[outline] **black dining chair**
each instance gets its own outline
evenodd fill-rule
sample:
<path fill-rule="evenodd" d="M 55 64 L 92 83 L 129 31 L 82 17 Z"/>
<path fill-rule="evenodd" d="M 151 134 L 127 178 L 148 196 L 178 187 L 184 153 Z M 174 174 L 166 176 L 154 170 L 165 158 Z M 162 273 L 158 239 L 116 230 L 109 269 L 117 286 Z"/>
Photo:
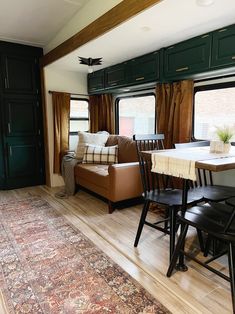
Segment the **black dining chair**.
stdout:
<path fill-rule="evenodd" d="M 178 217 L 181 225 L 181 232 L 174 252 L 167 272 L 167 277 L 170 277 L 177 264 L 178 258 L 182 259 L 182 255 L 193 260 L 222 278 L 230 282 L 233 308 L 233 313 L 235 313 L 235 219 L 235 207 L 220 203 L 208 203 L 206 204 L 192 207 L 186 210 L 186 212 Z M 217 255 L 210 258 L 203 262 L 197 258 L 191 253 L 185 250 L 184 247 L 186 237 L 189 225 L 199 230 L 208 234 L 209 236 L 225 243 L 226 247 L 224 251 Z M 228 276 L 209 265 L 211 262 L 227 253 L 228 254 L 229 274 L 229 278 Z"/>
<path fill-rule="evenodd" d="M 149 134 L 147 135 L 134 135 L 133 138 L 135 140 L 139 159 L 140 170 L 143 187 L 144 206 L 143 207 L 135 239 L 134 246 L 137 248 L 144 225 L 147 225 L 170 235 L 170 259 L 173 252 L 175 245 L 176 221 L 176 215 L 182 206 L 182 189 L 174 189 L 172 179 L 165 175 L 151 172 L 152 165 L 151 158 L 151 153 L 143 153 L 143 151 L 161 150 L 165 148 L 163 143 L 164 135 L 162 134 Z M 149 222 L 146 217 L 152 203 L 159 205 L 165 211 L 165 218 L 153 223 Z M 187 205 L 193 205 L 201 201 L 202 197 L 197 191 L 191 189 L 188 194 L 188 198 Z M 199 240 L 201 240 L 201 234 L 199 234 Z"/>
<path fill-rule="evenodd" d="M 213 202 L 221 202 L 225 201 L 235 195 L 235 189 L 234 187 L 218 185 L 214 185 L 213 180 L 212 172 L 208 170 L 201 169 L 197 169 L 197 178 L 198 178 L 196 182 L 191 182 L 191 186 L 197 189 L 199 193 L 203 194 L 203 201 L 206 202 L 210 201 Z M 209 146 L 211 142 L 207 141 L 194 141 L 196 142 L 182 143 L 178 143 L 174 145 L 176 149 L 180 149 L 198 147 Z M 211 244 L 214 240 L 209 236 L 208 236 L 204 245 L 201 246 L 202 249 L 204 247 L 204 256 L 208 255 Z M 212 246 L 215 247 L 215 245 Z"/>

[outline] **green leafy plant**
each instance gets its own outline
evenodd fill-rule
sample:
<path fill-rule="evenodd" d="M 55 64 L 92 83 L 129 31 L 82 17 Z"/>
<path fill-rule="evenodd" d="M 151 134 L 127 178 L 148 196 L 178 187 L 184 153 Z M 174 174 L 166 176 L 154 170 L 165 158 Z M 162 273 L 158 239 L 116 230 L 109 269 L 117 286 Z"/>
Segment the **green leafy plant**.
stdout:
<path fill-rule="evenodd" d="M 234 130 L 233 130 L 229 127 L 216 127 L 216 133 L 219 138 L 219 139 L 225 143 L 229 143 L 231 139 L 234 135 Z"/>

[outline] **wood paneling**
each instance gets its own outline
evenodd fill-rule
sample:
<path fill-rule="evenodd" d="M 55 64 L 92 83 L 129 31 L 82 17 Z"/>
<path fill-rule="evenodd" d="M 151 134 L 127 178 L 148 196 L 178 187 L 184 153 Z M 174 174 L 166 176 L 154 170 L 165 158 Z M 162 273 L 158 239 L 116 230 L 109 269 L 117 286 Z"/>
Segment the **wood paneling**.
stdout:
<path fill-rule="evenodd" d="M 69 53 L 88 42 L 102 35 L 120 24 L 134 16 L 140 12 L 154 5 L 162 0 L 123 0 L 123 1 L 110 10 L 87 26 L 79 32 L 52 50 L 43 57 L 41 61 L 41 65 L 45 66 L 53 62 Z"/>

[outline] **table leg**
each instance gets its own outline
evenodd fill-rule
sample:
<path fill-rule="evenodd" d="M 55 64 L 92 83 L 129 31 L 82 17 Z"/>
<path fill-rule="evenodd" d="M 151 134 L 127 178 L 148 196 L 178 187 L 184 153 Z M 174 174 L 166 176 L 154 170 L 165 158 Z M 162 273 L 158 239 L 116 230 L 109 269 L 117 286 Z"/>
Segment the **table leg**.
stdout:
<path fill-rule="evenodd" d="M 181 215 L 184 215 L 186 211 L 187 207 L 187 201 L 189 185 L 189 180 L 185 179 L 183 179 L 183 183 L 182 200 L 182 208 Z M 184 262 L 184 254 L 180 253 L 179 257 L 179 261 L 177 265 L 176 264 L 176 269 L 180 271 L 187 271 L 188 269 Z M 180 231 L 182 234 L 183 229 L 181 224 L 181 231 Z M 184 250 L 184 245 L 183 243 L 182 250 Z"/>

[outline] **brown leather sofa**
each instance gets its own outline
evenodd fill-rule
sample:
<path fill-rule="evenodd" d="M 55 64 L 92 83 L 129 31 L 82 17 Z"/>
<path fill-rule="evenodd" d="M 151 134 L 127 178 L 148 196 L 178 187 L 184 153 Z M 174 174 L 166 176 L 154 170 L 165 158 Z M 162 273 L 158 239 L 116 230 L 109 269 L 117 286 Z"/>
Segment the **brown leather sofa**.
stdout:
<path fill-rule="evenodd" d="M 90 164 L 77 164 L 75 167 L 75 181 L 77 185 L 85 188 L 107 199 L 109 203 L 109 213 L 112 213 L 115 207 L 115 203 L 124 200 L 140 197 L 142 193 L 142 187 L 138 159 L 135 142 L 131 139 L 127 137 L 116 135 L 110 135 L 106 143 L 106 146 L 118 145 L 118 163 L 110 165 Z"/>

